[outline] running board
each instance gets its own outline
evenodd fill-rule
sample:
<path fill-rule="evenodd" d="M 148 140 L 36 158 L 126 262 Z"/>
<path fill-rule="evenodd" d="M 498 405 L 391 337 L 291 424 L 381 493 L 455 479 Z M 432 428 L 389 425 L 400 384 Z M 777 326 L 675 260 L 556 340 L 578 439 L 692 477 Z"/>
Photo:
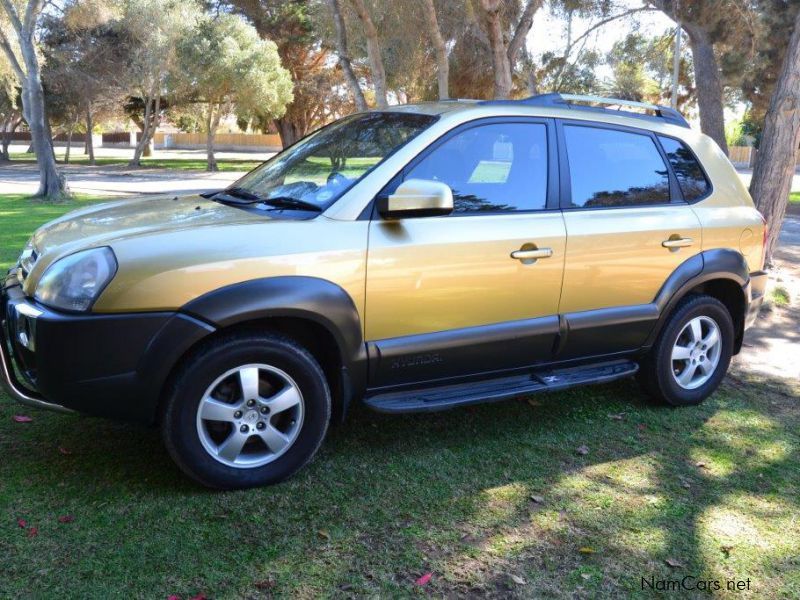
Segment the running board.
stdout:
<path fill-rule="evenodd" d="M 638 364 L 628 360 L 613 361 L 560 369 L 542 369 L 532 370 L 529 374 L 500 377 L 492 379 L 455 384 L 433 386 L 425 388 L 379 393 L 367 396 L 364 402 L 370 408 L 376 411 L 386 413 L 406 413 L 439 411 L 474 404 L 501 400 L 520 395 L 546 391 L 556 391 L 580 385 L 603 383 L 634 375 L 638 370 Z"/>

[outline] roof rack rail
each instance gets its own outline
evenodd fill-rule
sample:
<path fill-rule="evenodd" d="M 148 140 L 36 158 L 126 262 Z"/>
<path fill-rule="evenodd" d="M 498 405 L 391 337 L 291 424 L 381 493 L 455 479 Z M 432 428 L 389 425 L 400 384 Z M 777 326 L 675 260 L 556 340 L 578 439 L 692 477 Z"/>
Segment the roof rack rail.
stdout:
<path fill-rule="evenodd" d="M 535 95 L 521 100 L 503 101 L 490 101 L 486 103 L 518 103 L 536 106 L 566 107 L 571 109 L 584 110 L 608 111 L 610 106 L 618 106 L 617 111 L 622 113 L 626 116 L 631 116 L 649 118 L 657 118 L 679 126 L 690 128 L 689 124 L 680 112 L 672 108 L 653 104 L 620 99 L 599 97 L 587 95 L 550 93 Z M 622 110 L 622 107 L 637 108 L 652 111 L 653 115 Z"/>

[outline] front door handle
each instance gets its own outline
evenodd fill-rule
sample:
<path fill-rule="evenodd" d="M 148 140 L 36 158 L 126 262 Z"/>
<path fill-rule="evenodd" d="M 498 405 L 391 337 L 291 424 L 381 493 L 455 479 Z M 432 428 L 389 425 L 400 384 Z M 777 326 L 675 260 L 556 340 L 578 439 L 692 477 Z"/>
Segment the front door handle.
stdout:
<path fill-rule="evenodd" d="M 687 238 L 671 237 L 667 240 L 663 241 L 661 245 L 666 248 L 671 249 L 675 249 L 679 248 L 686 247 L 693 245 L 693 238 Z"/>
<path fill-rule="evenodd" d="M 510 256 L 514 259 L 526 261 L 529 260 L 534 260 L 551 257 L 553 254 L 552 248 L 535 248 L 533 249 L 522 249 L 511 252 Z"/>

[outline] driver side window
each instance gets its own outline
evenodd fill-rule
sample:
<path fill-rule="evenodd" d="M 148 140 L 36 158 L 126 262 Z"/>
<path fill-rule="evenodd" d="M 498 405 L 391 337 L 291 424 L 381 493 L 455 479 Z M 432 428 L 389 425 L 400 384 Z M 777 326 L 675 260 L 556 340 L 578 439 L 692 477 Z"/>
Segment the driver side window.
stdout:
<path fill-rule="evenodd" d="M 452 188 L 456 213 L 483 213 L 540 210 L 545 208 L 547 195 L 547 130 L 545 124 L 513 122 L 481 125 L 459 132 L 436 148 L 409 171 L 404 179 L 423 179 L 441 181 Z"/>

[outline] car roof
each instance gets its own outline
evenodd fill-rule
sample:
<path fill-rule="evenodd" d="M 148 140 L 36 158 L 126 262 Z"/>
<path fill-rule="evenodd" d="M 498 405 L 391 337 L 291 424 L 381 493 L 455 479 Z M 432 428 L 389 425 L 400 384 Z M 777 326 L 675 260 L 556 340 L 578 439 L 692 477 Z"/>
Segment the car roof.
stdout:
<path fill-rule="evenodd" d="M 457 99 L 396 106 L 387 109 L 394 112 L 409 112 L 434 115 L 446 115 L 464 120 L 493 116 L 526 116 L 583 120 L 647 129 L 652 131 L 668 133 L 677 137 L 684 138 L 691 129 L 689 124 L 677 110 L 668 107 L 619 99 L 561 94 L 545 94 L 519 100 L 491 100 Z"/>

